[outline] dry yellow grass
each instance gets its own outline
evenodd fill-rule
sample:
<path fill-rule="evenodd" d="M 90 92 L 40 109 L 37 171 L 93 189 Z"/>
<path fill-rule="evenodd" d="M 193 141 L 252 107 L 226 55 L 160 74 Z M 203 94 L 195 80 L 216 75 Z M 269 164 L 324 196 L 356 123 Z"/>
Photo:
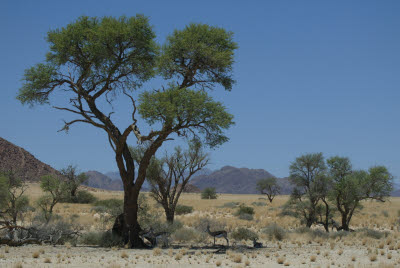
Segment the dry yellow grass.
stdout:
<path fill-rule="evenodd" d="M 365 228 L 390 232 L 389 236 L 379 239 L 375 239 L 358 232 L 351 233 L 346 236 L 340 236 L 328 238 L 314 237 L 307 233 L 298 233 L 292 231 L 302 226 L 299 221 L 293 218 L 280 216 L 281 206 L 288 200 L 288 196 L 277 196 L 271 204 L 260 195 L 242 195 L 222 194 L 215 200 L 202 200 L 199 194 L 189 194 L 183 193 L 180 199 L 180 204 L 192 206 L 195 212 L 185 215 L 177 215 L 175 219 L 190 227 L 196 225 L 201 218 L 210 218 L 223 223 L 225 229 L 230 233 L 239 227 L 246 227 L 257 233 L 260 237 L 259 241 L 263 243 L 268 248 L 250 252 L 240 253 L 233 248 L 227 252 L 227 256 L 218 256 L 218 259 L 209 252 L 197 250 L 193 253 L 193 249 L 169 249 L 164 252 L 160 249 L 144 253 L 139 251 L 133 253 L 128 249 L 119 250 L 97 249 L 93 255 L 82 253 L 91 249 L 67 246 L 61 248 L 65 251 L 54 251 L 52 247 L 42 246 L 32 246 L 32 250 L 21 253 L 26 255 L 27 267 L 34 263 L 43 265 L 42 256 L 54 261 L 52 265 L 68 266 L 73 264 L 78 267 L 77 260 L 84 264 L 98 263 L 106 267 L 113 265 L 117 267 L 123 267 L 128 263 L 134 265 L 143 264 L 157 266 L 173 267 L 177 265 L 202 265 L 227 267 L 236 265 L 261 267 L 265 262 L 275 267 L 278 263 L 285 265 L 306 267 L 323 263 L 322 267 L 337 265 L 344 267 L 351 265 L 358 267 L 384 265 L 396 267 L 400 259 L 400 235 L 397 222 L 400 209 L 400 198 L 391 198 L 387 203 L 369 202 L 363 202 L 364 209 L 354 215 L 351 224 L 352 229 Z M 76 222 L 83 226 L 84 230 L 96 231 L 104 228 L 91 209 L 93 205 L 87 204 L 57 204 L 54 212 L 67 219 L 76 213 Z M 238 202 L 253 207 L 255 211 L 254 220 L 250 221 L 242 220 L 234 216 L 235 208 L 221 208 L 224 204 L 231 202 Z M 260 230 L 275 222 L 280 227 L 290 230 L 282 241 L 272 240 Z M 0 258 L 4 257 L 7 263 L 14 264 L 19 261 L 20 249 L 11 248 L 7 250 L 3 248 Z M 98 199 L 123 198 L 123 192 L 89 189 Z M 27 191 L 32 203 L 42 194 L 38 184 L 31 184 Z M 164 211 L 149 197 L 152 213 L 157 213 L 164 220 Z M 212 237 L 208 236 L 205 242 L 192 242 L 202 245 L 209 245 L 213 242 Z M 231 237 L 230 241 L 251 246 L 251 241 L 234 241 Z M 267 206 L 253 206 L 252 202 L 266 202 Z M 240 256 L 240 262 L 235 262 L 235 256 Z M 129 254 L 130 258 L 123 257 L 124 253 Z M 217 243 L 221 245 L 221 240 L 217 238 Z M 183 247 L 191 247 L 189 242 Z M 24 220 L 29 221 L 29 214 Z M 35 251 L 38 257 L 33 257 Z"/>

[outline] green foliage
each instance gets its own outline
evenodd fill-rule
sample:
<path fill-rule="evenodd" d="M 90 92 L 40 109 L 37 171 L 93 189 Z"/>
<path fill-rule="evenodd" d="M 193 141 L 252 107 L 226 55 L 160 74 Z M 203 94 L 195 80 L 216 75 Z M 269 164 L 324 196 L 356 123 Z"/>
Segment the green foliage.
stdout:
<path fill-rule="evenodd" d="M 376 239 L 381 239 L 385 237 L 385 238 L 389 236 L 390 234 L 390 232 L 384 231 L 380 231 L 366 228 L 362 228 L 362 229 L 357 230 L 357 232 L 362 233 L 366 236 L 369 237 Z"/>
<path fill-rule="evenodd" d="M 286 235 L 286 230 L 280 227 L 275 223 L 273 223 L 262 230 L 262 232 L 268 235 L 269 237 L 269 239 L 273 239 L 273 238 L 280 241 L 283 240 Z"/>
<path fill-rule="evenodd" d="M 34 104 L 42 104 L 48 102 L 49 95 L 57 87 L 63 86 L 67 81 L 63 76 L 63 67 L 68 65 L 70 71 L 75 70 L 77 76 L 85 75 L 84 86 L 90 88 L 94 86 L 98 89 L 108 82 L 108 88 L 113 89 L 122 86 L 129 88 L 135 87 L 153 75 L 158 49 L 154 41 L 155 35 L 146 17 L 140 15 L 128 18 L 123 16 L 118 18 L 108 17 L 96 18 L 83 16 L 65 27 L 48 32 L 47 40 L 50 45 L 50 51 L 47 55 L 46 62 L 27 69 L 24 76 L 24 83 L 18 95 L 18 99 L 23 103 Z"/>
<path fill-rule="evenodd" d="M 212 27 L 205 24 L 196 24 L 192 23 L 182 30 L 175 30 L 173 34 L 168 37 L 167 42 L 163 47 L 159 62 L 159 68 L 162 75 L 167 79 L 178 77 L 182 77 L 189 73 L 191 74 L 185 86 L 190 86 L 197 81 L 203 81 L 204 86 L 211 87 L 210 83 L 216 83 L 220 84 L 227 90 L 231 90 L 234 81 L 231 76 L 234 52 L 238 46 L 232 39 L 233 33 L 217 27 Z"/>
<path fill-rule="evenodd" d="M 78 242 L 81 244 L 86 245 L 90 245 L 104 247 L 108 247 L 123 246 L 123 242 L 121 237 L 114 235 L 113 235 L 111 231 L 106 231 L 108 232 L 89 232 L 85 233 L 79 238 Z"/>
<path fill-rule="evenodd" d="M 252 202 L 252 205 L 255 206 L 267 206 L 267 203 L 265 202 Z"/>
<path fill-rule="evenodd" d="M 89 192 L 85 190 L 79 190 L 75 193 L 77 194 L 73 197 L 70 195 L 69 195 L 61 200 L 61 202 L 65 203 L 69 203 L 88 204 L 93 203 L 97 201 L 97 199 L 94 195 Z"/>
<path fill-rule="evenodd" d="M 214 219 L 210 218 L 202 217 L 194 224 L 194 228 L 199 231 L 202 232 L 206 232 L 207 228 L 208 224 L 209 225 L 211 230 L 222 230 L 226 228 L 226 222 L 224 221 L 218 221 Z"/>
<path fill-rule="evenodd" d="M 189 242 L 193 241 L 198 240 L 200 233 L 194 229 L 185 227 L 174 232 L 173 236 L 172 236 L 175 241 L 184 242 Z"/>
<path fill-rule="evenodd" d="M 68 187 L 67 183 L 63 180 L 59 178 L 54 175 L 47 175 L 42 177 L 40 185 L 41 189 L 46 193 L 36 201 L 37 205 L 40 209 L 46 219 L 47 223 L 51 220 L 53 213 L 53 209 L 55 205 L 65 198 L 66 193 L 68 193 Z"/>
<path fill-rule="evenodd" d="M 94 208 L 93 206 L 92 210 L 103 215 L 101 220 L 105 223 L 109 223 L 108 222 L 114 221 L 117 216 L 123 213 L 123 200 L 112 198 L 114 199 L 111 199 L 99 200 L 94 203 Z"/>
<path fill-rule="evenodd" d="M 60 172 L 64 177 L 66 180 L 66 185 L 67 189 L 70 193 L 66 195 L 64 202 L 77 203 L 89 203 L 94 202 L 94 196 L 87 192 L 83 192 L 79 193 L 78 190 L 79 186 L 84 183 L 90 178 L 84 173 L 77 174 L 77 167 L 75 166 L 70 165 L 66 168 L 61 170 Z"/>
<path fill-rule="evenodd" d="M 219 207 L 222 208 L 234 208 L 238 206 L 239 206 L 240 203 L 238 202 L 229 202 L 225 203 L 221 206 Z"/>
<path fill-rule="evenodd" d="M 181 134 L 187 137 L 194 133 L 183 129 L 189 129 L 196 130 L 201 134 L 205 136 L 205 142 L 211 146 L 216 146 L 226 142 L 228 138 L 224 136 L 222 130 L 230 127 L 233 123 L 233 116 L 227 112 L 225 107 L 219 102 L 214 101 L 205 91 L 198 91 L 186 88 L 172 87 L 162 91 L 146 92 L 140 94 L 138 110 L 145 121 L 152 125 L 158 122 L 163 123 L 170 128 L 177 126 L 182 129 Z"/>
<path fill-rule="evenodd" d="M 23 180 L 15 173 L 11 171 L 0 173 L 0 216 L 5 220 L 9 220 L 15 224 L 18 219 L 22 217 L 23 213 L 29 209 L 29 201 L 28 197 L 24 195 L 27 188 L 27 186 Z"/>
<path fill-rule="evenodd" d="M 257 182 L 257 190 L 260 191 L 261 194 L 265 194 L 267 195 L 270 202 L 272 202 L 275 196 L 279 194 L 281 189 L 277 182 L 277 180 L 275 177 L 271 177 L 271 178 L 262 179 L 258 181 Z"/>
<path fill-rule="evenodd" d="M 254 213 L 254 208 L 246 206 L 242 204 L 243 205 L 240 205 L 238 209 L 235 213 L 235 215 L 239 217 L 239 219 L 248 220 L 253 220 L 253 216 L 255 212 Z"/>
<path fill-rule="evenodd" d="M 232 233 L 231 237 L 236 240 L 253 240 L 258 239 L 258 235 L 254 232 L 246 228 L 240 227 Z"/>
<path fill-rule="evenodd" d="M 235 215 L 247 214 L 254 215 L 255 211 L 254 213 L 254 208 L 248 206 L 242 205 L 241 205 L 236 212 Z"/>
<path fill-rule="evenodd" d="M 193 208 L 192 206 L 180 205 L 178 204 L 175 209 L 175 213 L 176 215 L 180 215 L 189 214 L 193 212 Z"/>
<path fill-rule="evenodd" d="M 201 196 L 202 199 L 217 199 L 217 196 L 215 188 L 211 187 L 207 187 L 209 188 L 206 188 L 202 191 Z"/>

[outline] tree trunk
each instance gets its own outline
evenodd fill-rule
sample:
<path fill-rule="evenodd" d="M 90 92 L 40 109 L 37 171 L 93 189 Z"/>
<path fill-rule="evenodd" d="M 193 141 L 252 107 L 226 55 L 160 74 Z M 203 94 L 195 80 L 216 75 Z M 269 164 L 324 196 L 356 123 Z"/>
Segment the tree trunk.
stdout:
<path fill-rule="evenodd" d="M 129 239 L 130 247 L 133 248 L 149 248 L 140 237 L 139 235 L 142 230 L 139 224 L 138 219 L 138 196 L 139 196 L 138 192 L 135 192 L 133 187 L 124 187 L 124 210 L 123 208 L 125 225 L 123 228 L 123 237 L 127 237 Z"/>
<path fill-rule="evenodd" d="M 348 217 L 347 213 L 343 212 L 342 214 L 341 212 L 341 227 L 338 229 L 342 230 L 349 231 Z"/>
<path fill-rule="evenodd" d="M 167 222 L 171 224 L 172 224 L 174 220 L 174 216 L 175 212 L 174 209 L 170 208 L 165 208 L 166 218 Z"/>

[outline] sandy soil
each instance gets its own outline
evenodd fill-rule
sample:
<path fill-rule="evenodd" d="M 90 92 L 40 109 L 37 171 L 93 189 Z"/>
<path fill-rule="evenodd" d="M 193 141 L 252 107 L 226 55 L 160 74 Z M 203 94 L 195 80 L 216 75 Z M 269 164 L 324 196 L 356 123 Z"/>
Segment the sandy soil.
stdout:
<path fill-rule="evenodd" d="M 267 248 L 257 249 L 246 249 L 236 246 L 221 254 L 214 253 L 217 249 L 163 249 L 159 252 L 151 250 L 110 249 L 90 247 L 48 246 L 29 245 L 15 248 L 1 248 L 0 267 L 33 267 L 163 267 L 208 267 L 263 267 L 360 267 L 400 267 L 400 250 L 379 249 L 376 261 L 370 261 L 370 256 L 374 254 L 375 249 L 371 250 L 368 246 L 352 245 L 344 245 L 339 240 L 331 250 L 332 243 L 319 244 L 313 243 L 300 246 L 291 242 L 277 243 L 268 243 Z M 35 253 L 40 255 L 35 258 Z"/>

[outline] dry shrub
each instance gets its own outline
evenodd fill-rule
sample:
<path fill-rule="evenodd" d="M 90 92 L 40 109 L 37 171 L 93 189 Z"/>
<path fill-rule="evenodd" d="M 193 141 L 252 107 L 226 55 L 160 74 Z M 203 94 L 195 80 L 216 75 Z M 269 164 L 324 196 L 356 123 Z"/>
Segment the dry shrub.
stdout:
<path fill-rule="evenodd" d="M 51 263 L 51 260 L 49 258 L 45 258 L 44 261 L 44 263 Z"/>
<path fill-rule="evenodd" d="M 277 263 L 279 264 L 283 264 L 285 260 L 284 258 L 280 257 L 277 259 Z"/>
<path fill-rule="evenodd" d="M 242 259 L 242 255 L 240 254 L 234 254 L 232 260 L 236 263 L 241 263 Z"/>
<path fill-rule="evenodd" d="M 217 267 L 221 266 L 222 262 L 221 264 L 221 261 L 217 260 L 219 261 L 216 261 L 216 265 Z"/>
<path fill-rule="evenodd" d="M 38 258 L 40 255 L 41 254 L 37 251 L 33 253 L 32 256 L 34 258 Z"/>
<path fill-rule="evenodd" d="M 19 263 L 14 264 L 13 268 L 23 268 L 23 266 L 21 262 L 17 262 Z"/>
<path fill-rule="evenodd" d="M 370 261 L 373 262 L 377 260 L 377 255 L 375 254 L 373 254 L 369 256 Z"/>
<path fill-rule="evenodd" d="M 4 252 L 7 253 L 9 253 L 9 247 L 7 244 L 4 248 Z"/>
<path fill-rule="evenodd" d="M 126 252 L 122 252 L 121 254 L 121 258 L 128 258 L 129 257 L 127 253 Z"/>
<path fill-rule="evenodd" d="M 343 254 L 343 250 L 341 248 L 338 252 L 338 255 L 342 255 Z"/>
<path fill-rule="evenodd" d="M 175 255 L 175 260 L 181 260 L 183 256 L 181 253 L 179 253 Z"/>
<path fill-rule="evenodd" d="M 269 239 L 275 238 L 275 239 L 280 241 L 283 240 L 286 235 L 286 230 L 280 227 L 275 223 L 273 224 L 272 224 L 263 229 L 262 232 L 268 235 L 269 237 Z"/>
<path fill-rule="evenodd" d="M 156 256 L 160 256 L 162 254 L 162 250 L 159 248 L 154 248 L 153 251 L 153 255 Z"/>
<path fill-rule="evenodd" d="M 246 260 L 245 263 L 246 266 L 249 266 L 250 265 L 250 261 L 248 260 Z"/>

